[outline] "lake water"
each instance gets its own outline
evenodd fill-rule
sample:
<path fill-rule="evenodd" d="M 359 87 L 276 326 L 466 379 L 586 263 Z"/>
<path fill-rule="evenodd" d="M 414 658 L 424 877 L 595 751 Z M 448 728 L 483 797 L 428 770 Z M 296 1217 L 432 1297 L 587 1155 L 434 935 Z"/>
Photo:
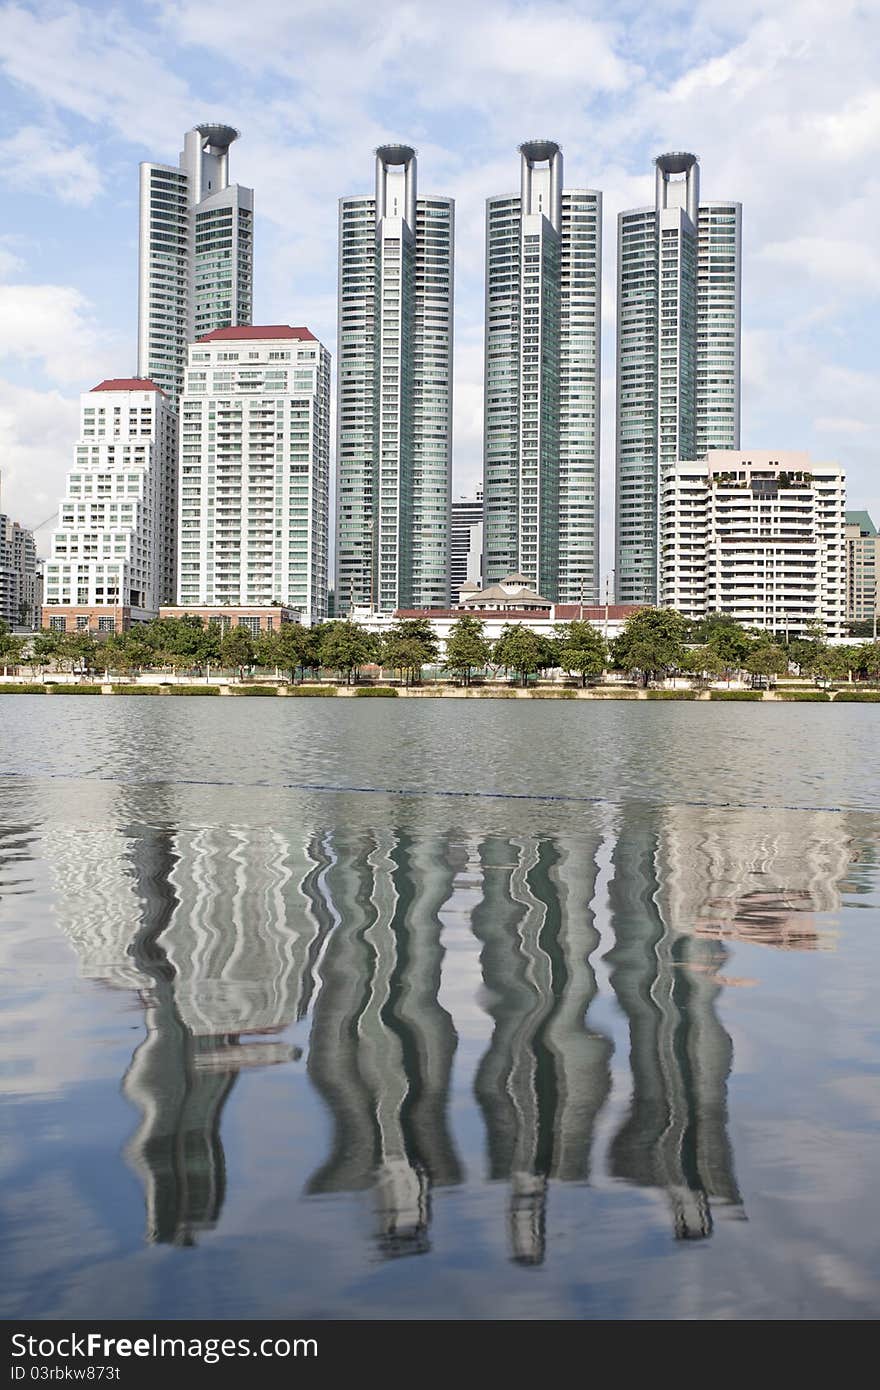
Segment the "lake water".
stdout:
<path fill-rule="evenodd" d="M 880 1309 L 876 1192 L 880 1166 L 880 777 L 880 708 L 833 706 L 90 698 L 0 697 L 0 1125 L 0 1313 L 3 1317 L 865 1318 Z"/>

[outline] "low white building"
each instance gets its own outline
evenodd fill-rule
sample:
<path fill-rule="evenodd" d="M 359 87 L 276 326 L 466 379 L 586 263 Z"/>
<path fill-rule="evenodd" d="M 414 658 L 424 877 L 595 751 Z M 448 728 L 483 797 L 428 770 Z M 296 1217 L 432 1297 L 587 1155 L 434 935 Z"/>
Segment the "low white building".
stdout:
<path fill-rule="evenodd" d="M 278 604 L 299 609 L 306 624 L 326 618 L 329 521 L 329 453 L 330 353 L 307 328 L 277 325 L 229 327 L 211 332 L 190 347 L 181 407 L 179 484 L 178 605 L 203 607 L 221 604 L 251 607 Z"/>
<path fill-rule="evenodd" d="M 45 565 L 43 624 L 64 630 L 71 627 L 111 631 L 155 617 L 161 604 L 173 596 L 174 518 L 174 487 L 177 421 L 163 390 L 147 379 L 127 378 L 106 380 L 81 397 L 81 430 L 60 510 L 59 524 L 52 536 L 50 557 Z"/>
<path fill-rule="evenodd" d="M 694 620 L 714 611 L 729 615 L 745 626 L 795 637 L 820 621 L 829 640 L 844 636 L 846 591 L 845 476 L 838 464 L 812 462 L 806 453 L 794 451 L 712 450 L 700 461 L 682 461 L 663 470 L 659 534 L 661 603 Z"/>
<path fill-rule="evenodd" d="M 463 585 L 459 607 L 447 609 L 400 609 L 389 615 L 366 608 L 353 608 L 349 618 L 373 634 L 384 635 L 399 621 L 413 619 L 428 620 L 440 643 L 440 663 L 444 658 L 446 641 L 454 624 L 467 615 L 482 622 L 484 637 L 491 642 L 497 641 L 506 625 L 519 625 L 548 638 L 558 636 L 565 625 L 575 621 L 587 621 L 610 641 L 622 633 L 626 620 L 639 610 L 640 605 L 611 604 L 594 606 L 577 604 L 553 604 L 532 589 L 522 575 L 512 575 L 482 591 L 472 584 Z"/>

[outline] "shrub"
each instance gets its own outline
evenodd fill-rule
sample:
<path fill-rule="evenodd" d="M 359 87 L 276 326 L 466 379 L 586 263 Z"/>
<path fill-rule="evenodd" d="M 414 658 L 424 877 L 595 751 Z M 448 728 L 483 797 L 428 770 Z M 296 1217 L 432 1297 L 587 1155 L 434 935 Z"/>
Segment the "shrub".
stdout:
<path fill-rule="evenodd" d="M 43 684 L 29 683 L 20 683 L 15 685 L 9 684 L 0 684 L 0 694 L 6 693 L 19 694 L 46 694 L 46 688 Z"/>
<path fill-rule="evenodd" d="M 778 692 L 778 698 L 783 701 L 800 702 L 828 702 L 830 698 L 829 694 L 825 691 L 811 690 L 813 691 L 792 691 Z"/>
<path fill-rule="evenodd" d="M 158 688 L 158 693 L 174 696 L 217 696 L 220 689 L 216 686 L 169 685 Z"/>
<path fill-rule="evenodd" d="M 606 689 L 596 689 L 592 692 L 595 697 L 606 699 L 634 699 L 638 698 L 638 692 L 634 689 L 618 688 L 620 689 L 608 688 Z"/>
<path fill-rule="evenodd" d="M 835 696 L 835 702 L 864 702 L 869 703 L 880 702 L 880 691 L 874 690 L 844 689 L 837 692 Z"/>
<path fill-rule="evenodd" d="M 164 693 L 165 687 L 157 685 L 139 685 L 113 684 L 112 689 L 114 695 L 118 694 L 125 695 L 158 695 Z"/>
<path fill-rule="evenodd" d="M 369 687 L 357 687 L 355 691 L 355 696 L 359 698 L 380 697 L 396 697 L 398 694 L 397 688 L 377 686 Z"/>
<path fill-rule="evenodd" d="M 290 686 L 285 688 L 284 692 L 287 697 L 329 697 L 336 696 L 338 689 L 334 686 L 312 686 L 303 685 L 299 686 Z"/>
<path fill-rule="evenodd" d="M 277 687 L 273 686 L 245 686 L 243 687 L 230 687 L 230 693 L 235 696 L 277 696 Z"/>
<path fill-rule="evenodd" d="M 646 697 L 650 700 L 695 700 L 697 692 L 692 690 L 664 690 L 649 690 Z"/>
<path fill-rule="evenodd" d="M 101 686 L 97 684 L 52 684 L 46 688 L 53 694 L 62 694 L 75 695 L 79 694 L 90 695 L 101 695 Z"/>
<path fill-rule="evenodd" d="M 762 691 L 718 690 L 710 690 L 710 696 L 711 700 L 732 701 L 760 701 L 762 698 Z"/>

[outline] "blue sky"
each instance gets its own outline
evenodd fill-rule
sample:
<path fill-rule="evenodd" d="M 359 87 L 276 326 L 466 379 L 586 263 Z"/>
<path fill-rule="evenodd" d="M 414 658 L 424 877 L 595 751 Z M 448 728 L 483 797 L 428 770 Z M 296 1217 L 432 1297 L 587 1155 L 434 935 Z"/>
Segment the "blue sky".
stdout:
<path fill-rule="evenodd" d="M 77 430 L 78 393 L 107 375 L 127 375 L 135 366 L 137 164 L 147 158 L 176 163 L 184 131 L 205 118 L 231 122 L 243 132 L 233 151 L 232 177 L 256 189 L 256 321 L 304 323 L 335 348 L 336 198 L 372 188 L 372 148 L 388 138 L 404 139 L 418 147 L 420 191 L 454 195 L 457 201 L 455 493 L 467 491 L 479 478 L 482 423 L 482 299 L 484 198 L 518 187 L 517 143 L 544 135 L 563 144 L 567 185 L 598 187 L 605 194 L 603 470 L 603 570 L 609 569 L 613 508 L 614 231 L 617 211 L 651 201 L 653 155 L 674 147 L 699 153 L 705 197 L 740 199 L 744 206 L 743 446 L 805 448 L 848 469 L 850 505 L 880 514 L 880 315 L 880 6 L 808 0 L 703 0 L 699 3 L 557 3 L 316 0 L 142 0 L 138 2 L 0 4 L 0 157 L 5 195 L 0 223 L 0 462 L 3 510 L 34 526 L 56 508 Z"/>

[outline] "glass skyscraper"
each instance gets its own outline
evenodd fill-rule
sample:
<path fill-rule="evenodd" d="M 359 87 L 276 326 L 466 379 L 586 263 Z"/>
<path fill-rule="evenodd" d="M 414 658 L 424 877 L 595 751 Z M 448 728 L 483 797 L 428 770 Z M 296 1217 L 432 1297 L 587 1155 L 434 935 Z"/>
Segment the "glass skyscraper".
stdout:
<path fill-rule="evenodd" d="M 518 571 L 547 597 L 562 602 L 597 602 L 599 594 L 598 516 L 599 512 L 601 233 L 602 195 L 590 189 L 563 190 L 563 157 L 558 144 L 540 139 L 521 145 L 521 193 L 487 199 L 484 465 L 485 525 L 484 583 L 493 583 Z"/>
<path fill-rule="evenodd" d="M 675 152 L 655 159 L 655 206 L 621 213 L 618 220 L 618 253 L 616 505 L 616 591 L 619 602 L 654 603 L 658 597 L 658 536 L 662 470 L 680 460 L 702 457 L 709 449 L 738 449 L 740 429 L 740 369 L 741 203 L 700 201 L 699 162 L 694 154 Z"/>
<path fill-rule="evenodd" d="M 148 162 L 140 165 L 140 211 L 138 376 L 153 380 L 175 405 L 182 390 L 188 343 L 218 328 L 251 324 L 253 295 L 253 191 L 229 182 L 229 147 L 239 135 L 231 126 L 203 123 L 186 134 L 178 168 Z"/>
<path fill-rule="evenodd" d="M 449 546 L 451 473 L 454 202 L 448 197 L 418 197 L 416 152 L 407 145 L 384 145 L 376 151 L 376 194 L 339 200 L 339 280 L 336 612 L 343 615 L 356 605 L 389 612 L 401 607 L 446 607 L 449 602 Z"/>

